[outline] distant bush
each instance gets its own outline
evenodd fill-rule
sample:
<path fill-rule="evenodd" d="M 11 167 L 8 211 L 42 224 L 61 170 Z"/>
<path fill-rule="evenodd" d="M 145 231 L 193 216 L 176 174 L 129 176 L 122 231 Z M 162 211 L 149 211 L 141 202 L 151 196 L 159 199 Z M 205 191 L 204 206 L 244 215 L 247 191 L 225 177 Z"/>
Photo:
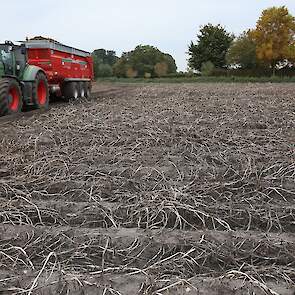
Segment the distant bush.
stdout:
<path fill-rule="evenodd" d="M 127 64 L 127 60 L 126 58 L 122 56 L 113 66 L 113 70 L 114 76 L 119 77 L 127 77 L 127 71 L 128 67 Z"/>
<path fill-rule="evenodd" d="M 273 76 L 273 72 L 271 68 L 264 68 L 244 69 L 240 68 L 234 69 L 219 69 L 215 68 L 211 74 L 211 76 L 218 77 L 230 76 L 237 77 L 269 77 Z M 295 68 L 293 67 L 287 67 L 277 70 L 276 69 L 275 75 L 279 77 L 295 77 Z"/>
<path fill-rule="evenodd" d="M 210 76 L 214 73 L 215 67 L 215 65 L 210 61 L 209 61 L 202 63 L 201 70 L 202 77 L 203 76 Z"/>
<path fill-rule="evenodd" d="M 165 62 L 161 62 L 157 63 L 154 67 L 154 71 L 157 77 L 162 77 L 167 75 L 168 71 L 168 64 Z"/>
<path fill-rule="evenodd" d="M 200 76 L 200 74 L 195 73 L 192 71 L 185 72 L 181 71 L 180 72 L 168 74 L 164 77 L 171 78 L 191 78 Z"/>
<path fill-rule="evenodd" d="M 137 77 L 138 74 L 136 70 L 135 70 L 131 67 L 129 67 L 126 72 L 126 77 L 129 78 L 133 78 Z"/>
<path fill-rule="evenodd" d="M 111 66 L 108 64 L 101 64 L 99 65 L 98 66 L 96 72 L 96 77 L 111 77 L 113 75 L 113 71 Z"/>
<path fill-rule="evenodd" d="M 207 77 L 198 75 L 199 76 L 187 77 L 168 77 L 147 79 L 145 78 L 137 78 L 135 79 L 110 77 L 108 78 L 99 78 L 99 81 L 117 83 L 115 82 L 122 83 L 205 83 L 263 83 L 295 83 L 295 77 L 278 76 L 262 77 L 252 77 L 230 76 L 221 76 L 217 77 L 211 76 Z"/>

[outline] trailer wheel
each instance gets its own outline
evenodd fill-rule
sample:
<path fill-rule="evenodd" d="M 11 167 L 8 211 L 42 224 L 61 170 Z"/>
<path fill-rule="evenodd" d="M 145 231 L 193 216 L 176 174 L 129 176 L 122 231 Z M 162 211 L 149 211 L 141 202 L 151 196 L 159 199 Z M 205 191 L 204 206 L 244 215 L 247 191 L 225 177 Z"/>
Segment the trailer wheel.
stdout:
<path fill-rule="evenodd" d="M 91 94 L 91 84 L 90 82 L 86 82 L 84 83 L 85 93 L 85 98 L 90 98 Z"/>
<path fill-rule="evenodd" d="M 86 90 L 85 83 L 83 82 L 79 82 L 79 97 L 82 98 L 86 98 Z"/>
<path fill-rule="evenodd" d="M 41 72 L 39 72 L 36 76 L 35 82 L 33 83 L 32 94 L 33 106 L 38 109 L 48 109 L 49 105 L 49 88 L 47 79 L 45 74 Z"/>
<path fill-rule="evenodd" d="M 77 100 L 79 96 L 79 90 L 78 83 L 74 82 L 67 82 L 63 85 L 62 90 L 62 94 L 67 101 L 72 99 Z"/>
<path fill-rule="evenodd" d="M 1 79 L 0 82 L 0 116 L 2 116 L 20 112 L 22 110 L 23 102 L 21 89 L 19 84 L 15 79 L 11 79 L 7 78 L 8 79 Z"/>

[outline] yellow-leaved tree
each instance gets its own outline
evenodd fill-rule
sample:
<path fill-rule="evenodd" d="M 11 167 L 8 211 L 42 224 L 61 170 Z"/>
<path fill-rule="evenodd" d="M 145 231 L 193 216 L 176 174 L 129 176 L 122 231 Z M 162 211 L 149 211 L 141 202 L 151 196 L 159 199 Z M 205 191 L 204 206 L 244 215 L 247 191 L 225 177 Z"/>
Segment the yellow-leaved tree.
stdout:
<path fill-rule="evenodd" d="M 271 66 L 274 72 L 278 63 L 286 60 L 291 61 L 295 60 L 295 18 L 291 15 L 286 7 L 282 6 L 283 7 L 274 7 L 264 10 L 257 23 L 256 28 L 250 32 L 250 35 L 256 44 L 256 49 L 257 59 Z"/>

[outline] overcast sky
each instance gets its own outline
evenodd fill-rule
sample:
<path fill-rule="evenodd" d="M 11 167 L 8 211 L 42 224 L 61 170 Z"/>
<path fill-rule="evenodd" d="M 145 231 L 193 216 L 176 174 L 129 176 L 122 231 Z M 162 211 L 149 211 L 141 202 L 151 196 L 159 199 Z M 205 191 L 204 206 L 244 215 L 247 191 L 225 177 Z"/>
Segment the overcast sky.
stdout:
<path fill-rule="evenodd" d="M 132 50 L 136 45 L 143 44 L 154 45 L 163 51 L 171 54 L 176 60 L 179 70 L 185 70 L 187 66 L 187 48 L 191 40 L 195 40 L 197 32 L 200 26 L 209 22 L 215 24 L 219 23 L 225 26 L 227 30 L 237 34 L 249 28 L 253 28 L 262 10 L 271 6 L 287 6 L 291 13 L 295 16 L 295 0 L 166 0 L 151 0 L 147 1 L 135 0 L 115 0 L 111 1 L 93 0 L 29 0 L 25 1 L 19 0 L 1 0 L 1 25 L 0 40 L 23 40 L 26 36 L 31 37 L 38 35 L 47 36 L 69 45 L 90 51 L 99 48 L 111 49 L 116 51 L 119 55 L 124 51 Z"/>

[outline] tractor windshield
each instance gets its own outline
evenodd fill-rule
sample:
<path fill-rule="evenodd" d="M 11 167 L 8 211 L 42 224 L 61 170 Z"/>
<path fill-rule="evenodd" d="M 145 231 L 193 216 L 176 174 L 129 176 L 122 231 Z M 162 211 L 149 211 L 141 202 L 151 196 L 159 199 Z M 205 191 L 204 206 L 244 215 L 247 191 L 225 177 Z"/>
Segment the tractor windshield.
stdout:
<path fill-rule="evenodd" d="M 1 60 L 4 66 L 5 74 L 8 75 L 13 75 L 13 55 L 9 47 L 7 48 L 1 48 L 0 46 L 0 62 Z"/>

